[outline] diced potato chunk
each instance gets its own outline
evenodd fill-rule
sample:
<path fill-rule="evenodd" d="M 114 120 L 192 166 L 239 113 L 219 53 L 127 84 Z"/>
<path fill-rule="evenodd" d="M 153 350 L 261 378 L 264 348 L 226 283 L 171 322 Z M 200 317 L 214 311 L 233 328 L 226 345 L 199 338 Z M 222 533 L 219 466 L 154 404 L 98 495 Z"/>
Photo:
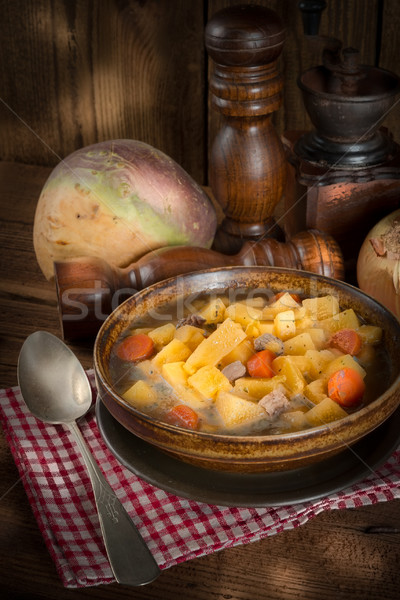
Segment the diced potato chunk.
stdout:
<path fill-rule="evenodd" d="M 205 319 L 207 324 L 213 324 L 220 323 L 224 320 L 226 307 L 222 299 L 220 298 L 210 299 L 210 301 L 202 307 L 198 314 Z"/>
<path fill-rule="evenodd" d="M 299 304 L 293 297 L 289 292 L 285 292 L 273 303 L 270 306 L 274 308 L 278 307 L 279 309 L 284 311 L 285 310 L 299 308 L 300 306 Z"/>
<path fill-rule="evenodd" d="M 309 376 L 313 379 L 320 378 L 323 374 L 324 369 L 328 366 L 328 364 L 336 358 L 335 354 L 329 350 L 310 350 L 306 352 L 305 356 L 309 358 L 311 363 L 309 371 Z"/>
<path fill-rule="evenodd" d="M 294 315 L 296 322 L 296 327 L 297 327 L 299 322 L 303 322 L 303 319 L 305 319 L 307 315 L 306 316 L 306 311 L 304 307 L 302 306 L 301 306 L 298 308 L 293 309 Z"/>
<path fill-rule="evenodd" d="M 366 375 L 366 372 L 360 364 L 359 364 L 351 355 L 347 354 L 334 359 L 324 368 L 322 376 L 327 379 L 335 372 L 346 367 L 356 370 L 361 376 L 363 379 Z"/>
<path fill-rule="evenodd" d="M 159 350 L 173 339 L 176 330 L 175 326 L 171 323 L 167 323 L 148 332 L 149 336 L 153 341 L 157 350 Z"/>
<path fill-rule="evenodd" d="M 260 296 L 256 296 L 254 297 L 246 298 L 246 299 L 242 301 L 246 304 L 255 308 L 259 308 L 260 309 L 264 308 L 266 303 L 266 299 Z"/>
<path fill-rule="evenodd" d="M 189 374 L 193 374 L 200 367 L 209 365 L 214 367 L 225 356 L 230 352 L 241 342 L 247 337 L 240 325 L 227 318 L 209 337 L 204 339 L 188 358 L 185 364 L 185 369 Z"/>
<path fill-rule="evenodd" d="M 159 370 L 154 366 L 152 360 L 144 360 L 134 365 L 134 373 L 133 375 L 135 379 L 143 379 L 152 383 L 156 383 L 162 381 Z"/>
<path fill-rule="evenodd" d="M 329 423 L 336 420 L 346 417 L 347 415 L 346 411 L 341 407 L 334 401 L 328 397 L 327 397 L 318 404 L 305 413 L 305 416 L 308 422 L 313 426 L 317 426 Z"/>
<path fill-rule="evenodd" d="M 161 372 L 165 380 L 173 387 L 180 385 L 186 385 L 187 383 L 188 376 L 186 372 L 183 367 L 185 361 L 177 361 L 163 364 Z"/>
<path fill-rule="evenodd" d="M 179 340 L 174 338 L 165 346 L 158 352 L 152 360 L 153 365 L 157 368 L 161 370 L 163 364 L 171 362 L 184 361 L 191 355 L 191 351 L 189 347 L 185 344 Z"/>
<path fill-rule="evenodd" d="M 282 356 L 275 358 L 272 364 L 272 368 L 275 374 L 285 376 L 285 385 L 291 397 L 302 392 L 307 383 L 299 368 L 294 363 L 289 356 Z"/>
<path fill-rule="evenodd" d="M 296 320 L 296 333 L 303 333 L 301 332 L 307 331 L 311 328 L 312 328 L 315 323 L 315 321 L 309 316 L 305 316 L 301 318 Z"/>
<path fill-rule="evenodd" d="M 276 336 L 280 338 L 284 341 L 295 335 L 296 331 L 295 318 L 293 310 L 287 310 L 276 315 L 274 319 L 274 331 Z"/>
<path fill-rule="evenodd" d="M 227 391 L 231 389 L 232 385 L 226 376 L 215 366 L 205 366 L 201 368 L 188 378 L 188 383 L 200 393 L 207 398 L 213 398 L 219 390 Z"/>
<path fill-rule="evenodd" d="M 264 320 L 273 320 L 277 314 L 291 310 L 297 310 L 301 308 L 299 304 L 292 297 L 289 293 L 285 293 L 277 300 L 263 309 L 262 315 L 260 318 Z"/>
<path fill-rule="evenodd" d="M 195 410 L 198 410 L 207 407 L 211 401 L 200 394 L 197 391 L 190 387 L 187 380 L 188 376 L 183 367 L 184 363 L 183 361 L 176 361 L 178 362 L 165 363 L 162 367 L 162 374 L 165 380 L 172 388 L 171 392 L 182 402 L 186 404 Z"/>
<path fill-rule="evenodd" d="M 244 391 L 233 389 L 232 388 L 232 393 L 233 393 L 239 397 L 243 398 L 254 403 L 258 402 L 259 398 L 256 398 L 252 396 Z"/>
<path fill-rule="evenodd" d="M 303 355 L 309 350 L 315 350 L 315 346 L 310 333 L 305 332 L 297 335 L 284 342 L 284 354 L 291 355 Z"/>
<path fill-rule="evenodd" d="M 151 360 L 150 359 L 146 359 L 139 362 L 135 364 L 135 370 L 139 370 L 142 377 L 149 377 L 155 373 L 155 370 Z"/>
<path fill-rule="evenodd" d="M 253 340 L 258 337 L 260 336 L 260 331 L 258 326 L 259 322 L 258 321 L 254 321 L 250 323 L 245 327 L 245 332 L 248 337 Z"/>
<path fill-rule="evenodd" d="M 324 319 L 319 322 L 319 327 L 326 329 L 331 333 L 334 333 L 339 330 L 344 328 L 355 329 L 357 330 L 360 326 L 359 320 L 353 309 L 347 309 L 332 317 Z"/>
<path fill-rule="evenodd" d="M 320 350 L 325 348 L 330 338 L 330 334 L 327 330 L 317 327 L 311 327 L 303 330 L 303 333 L 308 333 L 311 337 L 315 347 L 315 349 Z"/>
<path fill-rule="evenodd" d="M 246 338 L 241 342 L 228 354 L 222 359 L 220 364 L 221 368 L 231 363 L 239 360 L 241 362 L 245 365 L 249 359 L 254 353 L 254 348 L 251 340 Z"/>
<path fill-rule="evenodd" d="M 262 314 L 262 310 L 251 306 L 245 303 L 237 302 L 232 304 L 226 308 L 225 316 L 230 318 L 234 321 L 241 324 L 244 328 L 255 320 L 258 320 Z"/>
<path fill-rule="evenodd" d="M 357 354 L 357 362 L 367 369 L 373 365 L 376 357 L 376 352 L 374 346 L 369 344 L 365 344 Z"/>
<path fill-rule="evenodd" d="M 176 339 L 180 340 L 189 347 L 192 352 L 205 338 L 203 330 L 197 327 L 187 324 L 177 328 L 174 335 Z"/>
<path fill-rule="evenodd" d="M 327 383 L 325 379 L 315 379 L 315 380 L 306 385 L 303 391 L 303 393 L 309 400 L 315 404 L 319 403 L 327 397 Z"/>
<path fill-rule="evenodd" d="M 153 328 L 149 327 L 137 327 L 139 328 L 134 328 L 130 329 L 130 333 L 131 335 L 144 334 L 148 334 L 149 332 L 153 330 Z"/>
<path fill-rule="evenodd" d="M 274 322 L 272 321 L 258 321 L 257 323 L 257 327 L 259 331 L 259 334 L 262 335 L 266 333 L 274 334 Z"/>
<path fill-rule="evenodd" d="M 243 377 L 236 380 L 234 386 L 234 393 L 245 393 L 257 399 L 260 399 L 267 394 L 275 390 L 278 386 L 285 382 L 285 376 L 280 375 L 269 378 L 263 378 Z"/>
<path fill-rule="evenodd" d="M 308 376 L 311 369 L 311 363 L 310 358 L 304 355 L 291 355 L 290 358 L 292 363 L 297 366 L 301 373 Z"/>
<path fill-rule="evenodd" d="M 338 300 L 335 296 L 329 295 L 324 296 L 304 299 L 302 303 L 304 308 L 306 309 L 306 314 L 310 316 L 314 321 L 319 321 L 325 319 L 330 318 L 339 313 L 339 304 Z"/>
<path fill-rule="evenodd" d="M 370 325 L 361 325 L 357 331 L 361 338 L 364 343 L 375 345 L 380 343 L 382 339 L 382 335 L 383 333 L 381 328 L 376 326 Z"/>
<path fill-rule="evenodd" d="M 235 394 L 225 391 L 218 392 L 215 402 L 215 406 L 219 413 L 226 428 L 230 429 L 250 423 L 265 417 L 266 414 L 262 407 L 258 404 L 235 395 Z"/>
<path fill-rule="evenodd" d="M 304 412 L 300 410 L 291 411 L 281 414 L 280 418 L 286 425 L 289 431 L 299 431 L 305 429 L 309 427 L 309 423 L 306 417 Z"/>
<path fill-rule="evenodd" d="M 157 391 L 150 384 L 143 380 L 139 380 L 133 384 L 130 388 L 123 393 L 122 396 L 127 402 L 136 408 L 140 409 L 151 405 L 157 402 Z"/>
<path fill-rule="evenodd" d="M 283 310 L 287 310 L 289 308 L 296 308 L 301 305 L 295 300 L 290 292 L 286 292 L 276 300 L 275 301 L 271 306 L 284 306 Z"/>

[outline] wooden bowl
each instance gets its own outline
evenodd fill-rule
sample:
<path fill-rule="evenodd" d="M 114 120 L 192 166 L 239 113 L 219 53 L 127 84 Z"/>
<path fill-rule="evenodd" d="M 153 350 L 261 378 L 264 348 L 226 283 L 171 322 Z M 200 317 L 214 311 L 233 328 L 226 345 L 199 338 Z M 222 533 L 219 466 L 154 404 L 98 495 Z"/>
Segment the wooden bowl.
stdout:
<path fill-rule="evenodd" d="M 320 461 L 344 450 L 380 425 L 393 413 L 400 403 L 400 323 L 386 308 L 358 289 L 342 282 L 307 272 L 289 269 L 260 267 L 228 267 L 198 272 L 162 281 L 136 294 L 124 302 L 106 319 L 97 336 L 94 348 L 94 367 L 99 397 L 113 417 L 134 435 L 182 460 L 208 469 L 238 472 L 261 472 L 290 470 Z M 308 297 L 330 294 L 337 296 L 341 308 L 352 308 L 368 323 L 380 326 L 384 333 L 384 342 L 388 357 L 388 375 L 383 393 L 366 406 L 342 419 L 328 424 L 293 433 L 274 435 L 231 436 L 185 430 L 159 421 L 140 412 L 127 403 L 113 388 L 109 365 L 111 349 L 122 331 L 134 320 L 181 296 L 206 292 L 217 293 L 238 288 L 268 288 L 274 293 L 281 291 L 294 291 Z"/>

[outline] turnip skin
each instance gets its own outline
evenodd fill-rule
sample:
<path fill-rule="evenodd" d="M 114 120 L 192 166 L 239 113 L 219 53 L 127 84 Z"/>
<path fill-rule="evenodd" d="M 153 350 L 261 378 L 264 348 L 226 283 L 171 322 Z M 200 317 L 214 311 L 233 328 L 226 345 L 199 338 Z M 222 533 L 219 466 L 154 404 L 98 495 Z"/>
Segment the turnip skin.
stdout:
<path fill-rule="evenodd" d="M 166 246 L 183 245 L 210 247 L 213 241 L 217 224 L 216 211 L 208 196 L 186 171 L 172 159 L 158 149 L 137 140 L 112 140 L 85 147 L 69 155 L 54 168 L 45 184 L 39 198 L 34 221 L 34 246 L 39 265 L 47 279 L 53 278 L 53 262 L 79 256 L 94 256 L 102 258 L 114 266 L 126 266 L 151 250 Z"/>

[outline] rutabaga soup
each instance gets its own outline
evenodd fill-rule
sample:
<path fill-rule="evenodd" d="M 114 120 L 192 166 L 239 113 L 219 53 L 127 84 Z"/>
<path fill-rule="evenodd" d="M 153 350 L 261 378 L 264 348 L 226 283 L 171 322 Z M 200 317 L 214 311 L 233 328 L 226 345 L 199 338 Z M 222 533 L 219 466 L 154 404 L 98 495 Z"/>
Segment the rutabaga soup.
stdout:
<path fill-rule="evenodd" d="M 118 393 L 134 408 L 157 419 L 183 428 L 221 434 L 239 435 L 288 433 L 322 425 L 347 416 L 375 398 L 383 391 L 387 369 L 382 342 L 382 330 L 372 324 L 363 323 L 351 308 L 343 310 L 333 295 L 304 299 L 288 292 L 271 297 L 236 290 L 234 302 L 224 295 L 204 297 L 191 302 L 181 315 L 178 310 L 178 304 L 166 306 L 164 311 L 128 328 L 114 346 L 110 365 L 113 382 Z"/>

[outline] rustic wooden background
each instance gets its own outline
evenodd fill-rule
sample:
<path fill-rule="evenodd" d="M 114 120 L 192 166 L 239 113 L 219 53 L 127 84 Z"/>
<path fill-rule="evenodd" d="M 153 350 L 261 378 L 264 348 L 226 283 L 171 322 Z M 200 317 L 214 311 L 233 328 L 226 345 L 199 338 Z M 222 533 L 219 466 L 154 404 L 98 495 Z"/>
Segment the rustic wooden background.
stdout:
<path fill-rule="evenodd" d="M 184 166 L 200 183 L 207 184 L 207 154 L 218 124 L 217 116 L 210 112 L 208 94 L 209 65 L 203 43 L 204 26 L 216 9 L 242 1 L 202 0 L 0 0 L 0 162 L 0 233 L 3 239 L 0 259 L 0 387 L 16 385 L 16 363 L 23 339 L 35 330 L 44 329 L 60 335 L 55 290 L 43 277 L 35 260 L 31 241 L 34 207 L 50 167 L 79 147 L 106 139 L 122 137 L 138 138 L 163 150 Z M 0 436 L 1 523 L 0 536 L 0 586 L 4 597 L 17 600 L 147 599 L 174 598 L 252 600 L 311 600 L 345 598 L 357 600 L 399 599 L 399 501 L 356 509 L 326 512 L 303 526 L 246 546 L 228 549 L 170 569 L 151 586 L 133 591 L 118 584 L 83 590 L 63 590 L 34 519 L 4 436 Z M 323 13 L 320 34 L 342 38 L 344 45 L 360 48 L 365 64 L 377 64 L 400 74 L 400 2 L 396 0 L 327 0 L 327 8 Z M 274 120 L 279 131 L 310 127 L 295 82 L 300 72 L 320 62 L 320 55 L 304 38 L 297 0 L 257 0 L 278 12 L 287 26 L 287 39 L 280 64 L 285 80 L 284 104 Z M 87 369 L 93 365 L 91 345 L 71 347 Z M 385 122 L 400 142 L 399 105 Z"/>
<path fill-rule="evenodd" d="M 0 22 L 0 160 L 52 166 L 75 149 L 104 139 L 123 138 L 139 139 L 159 148 L 174 158 L 201 184 L 207 185 L 207 157 L 218 123 L 218 116 L 209 108 L 208 81 L 210 66 L 204 46 L 204 26 L 217 9 L 242 2 L 216 0 L 0 0 L 1 17 Z M 400 69 L 397 58 L 400 54 L 400 2 L 396 0 L 327 0 L 327 7 L 322 16 L 320 33 L 341 39 L 344 45 L 359 48 L 364 64 L 375 64 L 399 73 Z M 312 46 L 304 35 L 297 0 L 259 0 L 259 4 L 272 8 L 279 13 L 287 29 L 287 39 L 279 65 L 285 79 L 284 104 L 273 120 L 278 130 L 311 128 L 295 80 L 304 69 L 321 63 L 320 49 Z M 392 131 L 396 139 L 400 139 L 400 109 L 396 105 L 385 123 Z"/>

